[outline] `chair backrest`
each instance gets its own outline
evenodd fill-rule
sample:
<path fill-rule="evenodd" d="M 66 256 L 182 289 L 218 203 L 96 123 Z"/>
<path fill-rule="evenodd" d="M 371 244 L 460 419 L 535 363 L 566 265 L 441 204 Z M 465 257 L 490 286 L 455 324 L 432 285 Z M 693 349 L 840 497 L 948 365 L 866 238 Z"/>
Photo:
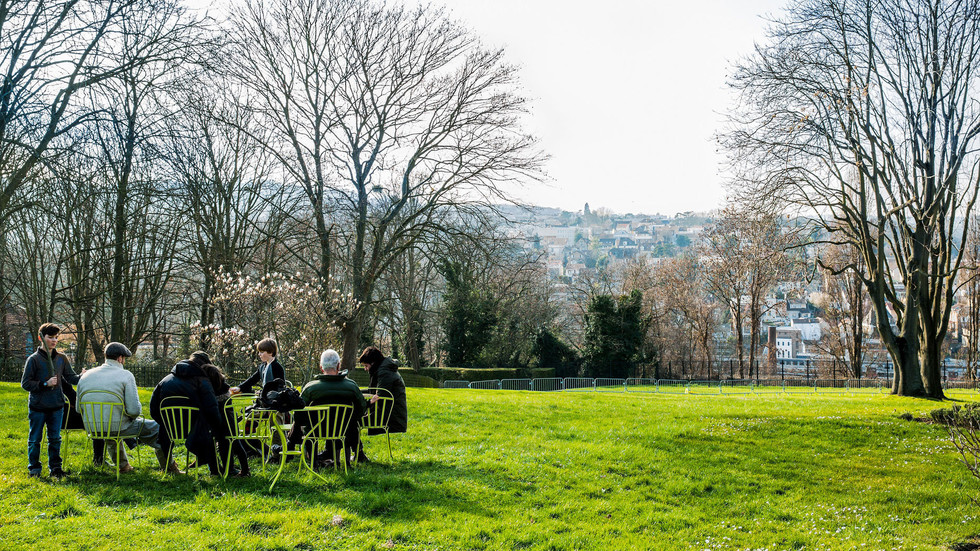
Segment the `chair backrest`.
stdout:
<path fill-rule="evenodd" d="M 380 393 L 378 398 L 374 405 L 368 409 L 365 416 L 360 421 L 361 428 L 368 429 L 378 429 L 387 430 L 389 420 L 393 410 L 394 402 L 394 398 L 389 396 L 382 396 Z"/>
<path fill-rule="evenodd" d="M 115 392 L 96 389 L 91 389 L 81 394 L 78 398 L 82 411 L 83 422 L 86 432 L 93 438 L 97 439 L 116 438 L 121 431 L 121 419 L 125 409 L 122 397 Z M 97 396 L 104 399 L 98 400 L 92 400 Z"/>
<path fill-rule="evenodd" d="M 376 394 L 381 397 L 393 398 L 393 394 L 387 389 L 382 387 L 368 387 L 361 390 L 363 394 Z"/>
<path fill-rule="evenodd" d="M 224 404 L 224 414 L 226 426 L 228 430 L 228 435 L 234 437 L 241 437 L 245 435 L 246 420 L 244 414 L 244 409 L 254 403 L 255 398 L 255 394 L 238 394 L 230 397 Z"/>
<path fill-rule="evenodd" d="M 305 415 L 309 417 L 310 426 L 304 438 L 331 439 L 341 439 L 345 434 L 353 415 L 354 409 L 352 405 L 332 404 L 331 405 L 313 406 L 294 411 L 298 415 Z"/>
<path fill-rule="evenodd" d="M 189 400 L 185 397 L 179 396 L 173 396 L 162 399 L 161 404 L 160 411 L 162 419 L 161 423 L 172 441 L 185 441 L 190 432 L 196 417 L 199 413 L 199 408 L 187 405 L 176 405 L 179 404 L 188 404 Z"/>

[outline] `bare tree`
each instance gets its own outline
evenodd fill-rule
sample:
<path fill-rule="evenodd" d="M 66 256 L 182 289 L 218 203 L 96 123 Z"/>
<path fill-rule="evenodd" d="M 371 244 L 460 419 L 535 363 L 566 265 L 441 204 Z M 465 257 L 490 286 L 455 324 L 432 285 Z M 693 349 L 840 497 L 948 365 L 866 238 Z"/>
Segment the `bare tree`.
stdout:
<path fill-rule="evenodd" d="M 670 259 L 658 266 L 656 274 L 659 289 L 666 290 L 663 305 L 673 321 L 676 334 L 692 345 L 681 351 L 688 354 L 687 361 L 693 366 L 696 360 L 701 360 L 706 369 L 700 375 L 711 376 L 710 367 L 714 358 L 714 337 L 718 323 L 717 319 L 719 303 L 712 300 L 705 288 L 704 272 L 699 257 L 694 254 L 686 254 Z"/>
<path fill-rule="evenodd" d="M 894 394 L 941 397 L 941 348 L 947 332 L 954 287 L 963 252 L 954 243 L 964 241 L 980 178 L 980 155 L 976 154 L 975 139 L 980 130 L 980 107 L 977 103 L 977 71 L 980 67 L 980 3 L 970 0 L 799 0 L 792 3 L 784 17 L 772 23 L 768 44 L 758 46 L 755 54 L 738 65 L 732 84 L 741 92 L 741 106 L 724 141 L 735 155 L 745 185 L 759 197 L 776 197 L 803 210 L 830 234 L 829 242 L 853 244 L 867 269 L 863 282 L 870 294 L 880 336 L 896 366 Z"/>
<path fill-rule="evenodd" d="M 722 211 L 719 219 L 704 232 L 699 246 L 705 269 L 704 278 L 708 291 L 728 308 L 738 361 L 739 376 L 744 379 L 744 332 L 743 328 L 746 315 L 744 298 L 747 293 L 749 285 L 749 259 L 746 255 L 746 250 L 750 245 L 743 237 L 742 213 L 730 206 Z"/>
<path fill-rule="evenodd" d="M 309 202 L 321 254 L 308 267 L 326 281 L 336 272 L 361 306 L 350 319 L 342 320 L 344 368 L 352 367 L 365 328 L 364 317 L 374 298 L 375 284 L 391 263 L 423 237 L 441 234 L 444 221 L 485 217 L 489 206 L 505 197 L 501 184 L 538 176 L 541 158 L 534 149 L 535 142 L 520 131 L 519 120 L 525 109 L 524 99 L 516 95 L 516 68 L 504 62 L 501 50 L 485 50 L 468 31 L 447 19 L 443 11 L 427 6 L 416 9 L 350 0 L 249 0 L 233 10 L 232 22 L 238 47 L 233 74 L 250 90 L 272 136 L 265 143 L 282 164 L 287 185 L 300 187 Z"/>
<path fill-rule="evenodd" d="M 977 339 L 980 335 L 980 226 L 975 218 L 971 225 L 965 245 L 966 252 L 963 265 L 960 274 L 960 293 L 964 300 L 959 312 L 959 316 L 961 351 L 965 356 L 967 371 L 967 377 L 971 380 L 976 380 L 980 361 L 980 344 Z"/>
<path fill-rule="evenodd" d="M 820 262 L 823 274 L 823 295 L 814 297 L 815 304 L 823 310 L 823 318 L 829 328 L 816 347 L 832 359 L 836 377 L 837 366 L 841 366 L 844 377 L 862 378 L 864 366 L 870 356 L 865 340 L 864 322 L 865 316 L 870 310 L 870 299 L 864 288 L 861 258 L 850 245 L 830 245 L 825 248 Z"/>
<path fill-rule="evenodd" d="M 289 210 L 288 206 L 281 204 L 282 191 L 268 190 L 267 184 L 273 169 L 270 156 L 253 136 L 262 135 L 249 108 L 234 99 L 230 90 L 209 90 L 203 84 L 181 95 L 187 108 L 171 122 L 168 160 L 178 186 L 181 213 L 190 223 L 182 237 L 181 255 L 185 269 L 181 275 L 189 280 L 197 300 L 198 321 L 205 327 L 217 321 L 213 299 L 216 279 L 221 273 L 239 273 L 251 266 L 261 266 L 256 257 L 267 240 L 281 240 L 272 212 L 276 209 Z M 208 346 L 206 333 L 201 346 Z"/>

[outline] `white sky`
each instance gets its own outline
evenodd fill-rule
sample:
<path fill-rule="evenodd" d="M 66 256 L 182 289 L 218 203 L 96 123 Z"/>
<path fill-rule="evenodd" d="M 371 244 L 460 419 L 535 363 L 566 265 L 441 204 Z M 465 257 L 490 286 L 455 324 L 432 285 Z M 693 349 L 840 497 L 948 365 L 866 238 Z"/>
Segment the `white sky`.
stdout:
<path fill-rule="evenodd" d="M 552 157 L 547 166 L 550 182 L 528 186 L 516 194 L 529 203 L 578 211 L 587 201 L 593 210 L 605 206 L 619 212 L 672 214 L 689 210 L 703 211 L 720 207 L 724 200 L 723 157 L 712 138 L 721 125 L 724 111 L 733 103 L 725 82 L 732 62 L 751 51 L 754 42 L 764 40 L 765 15 L 779 12 L 787 0 L 709 0 L 678 2 L 663 0 L 607 0 L 603 2 L 576 0 L 431 0 L 449 7 L 452 15 L 474 31 L 489 46 L 504 46 L 509 61 L 520 66 L 524 95 L 532 99 L 532 115 L 526 128 L 540 138 L 542 148 Z M 188 0 L 188 5 L 207 7 L 207 0 Z"/>
<path fill-rule="evenodd" d="M 521 195 L 534 204 L 580 210 L 587 201 L 592 209 L 604 206 L 616 211 L 672 214 L 688 210 L 711 210 L 724 202 L 722 157 L 713 138 L 732 99 L 725 82 L 732 61 L 751 52 L 754 42 L 764 40 L 765 15 L 779 12 L 786 0 L 703 0 L 695 3 L 654 0 L 559 1 L 555 0 L 441 0 L 489 45 L 505 46 L 510 61 L 521 65 L 525 94 L 533 100 L 533 116 L 529 128 L 540 137 L 543 148 L 553 157 L 548 166 L 551 183 L 522 190 Z"/>

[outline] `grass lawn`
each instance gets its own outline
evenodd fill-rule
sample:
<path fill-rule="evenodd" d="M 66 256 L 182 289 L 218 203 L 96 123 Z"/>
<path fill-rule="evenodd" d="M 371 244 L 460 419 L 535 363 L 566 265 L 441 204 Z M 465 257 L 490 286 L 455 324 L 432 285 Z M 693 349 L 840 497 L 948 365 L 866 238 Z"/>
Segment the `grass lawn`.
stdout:
<path fill-rule="evenodd" d="M 716 396 L 603 393 L 541 393 L 464 390 L 409 389 L 410 433 L 393 436 L 394 464 L 382 453 L 383 436 L 367 440 L 368 454 L 377 462 L 359 467 L 347 476 L 331 473 L 327 484 L 288 471 L 272 493 L 267 492 L 271 473 L 245 480 L 166 478 L 151 468 L 153 453 L 143 452 L 143 467 L 117 483 L 113 472 L 91 467 L 91 446 L 75 432 L 67 444 L 66 467 L 76 472 L 66 481 L 28 479 L 26 466 L 27 396 L 16 384 L 0 384 L 0 549 L 17 549 L 613 549 L 951 549 L 980 533 L 979 481 L 970 476 L 939 427 L 897 419 L 901 412 L 924 416 L 939 403 L 877 395 L 746 395 Z"/>

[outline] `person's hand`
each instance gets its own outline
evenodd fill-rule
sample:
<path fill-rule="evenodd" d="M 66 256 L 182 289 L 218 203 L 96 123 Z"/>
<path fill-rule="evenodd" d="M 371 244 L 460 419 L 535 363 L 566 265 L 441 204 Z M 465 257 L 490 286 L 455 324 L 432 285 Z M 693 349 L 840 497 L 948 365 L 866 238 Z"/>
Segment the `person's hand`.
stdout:
<path fill-rule="evenodd" d="M 376 403 L 379 398 L 380 397 L 376 394 L 374 395 L 372 395 L 372 396 L 369 403 L 372 404 Z"/>
<path fill-rule="evenodd" d="M 230 394 L 232 395 L 236 395 L 241 393 L 241 391 L 239 387 L 231 387 L 230 390 Z"/>
<path fill-rule="evenodd" d="M 57 384 L 58 380 L 57 376 L 53 376 L 47 380 L 45 384 L 45 386 L 53 387 Z"/>
<path fill-rule="evenodd" d="M 83 375 L 87 372 L 87 368 L 83 368 L 79 375 L 79 376 Z"/>

